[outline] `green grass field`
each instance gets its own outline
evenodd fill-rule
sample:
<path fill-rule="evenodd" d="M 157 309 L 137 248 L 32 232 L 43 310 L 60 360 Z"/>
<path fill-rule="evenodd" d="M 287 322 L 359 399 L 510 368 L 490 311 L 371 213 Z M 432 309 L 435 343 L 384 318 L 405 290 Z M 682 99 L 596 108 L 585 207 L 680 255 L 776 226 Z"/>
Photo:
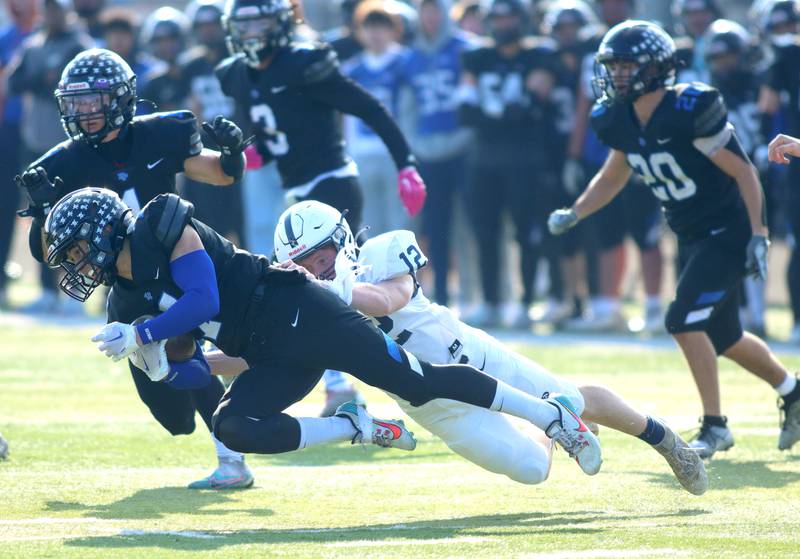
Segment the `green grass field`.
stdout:
<path fill-rule="evenodd" d="M 420 444 L 414 453 L 340 445 L 281 456 L 248 458 L 257 478 L 254 489 L 234 492 L 198 492 L 184 489 L 185 484 L 210 472 L 215 461 L 208 434 L 201 423 L 193 436 L 171 438 L 152 418 L 137 397 L 124 366 L 111 364 L 87 341 L 93 329 L 0 326 L 0 429 L 12 445 L 10 461 L 0 463 L 0 558 L 35 557 L 71 558 L 184 557 L 566 557 L 800 557 L 800 450 L 784 455 L 776 449 L 778 427 L 773 391 L 728 365 L 722 373 L 724 403 L 736 436 L 736 447 L 710 464 L 711 489 L 699 498 L 680 490 L 663 460 L 642 442 L 602 430 L 605 462 L 599 475 L 587 478 L 562 451 L 556 455 L 550 480 L 539 486 L 523 486 L 483 471 L 456 456 L 419 427 Z M 561 345 L 532 343 L 518 348 L 552 369 L 573 378 L 606 383 L 650 413 L 663 416 L 684 432 L 694 428 L 700 405 L 677 350 L 624 348 L 596 343 Z M 371 389 L 365 392 L 375 411 L 392 415 L 401 413 L 387 397 Z M 323 399 L 316 391 L 301 411 L 314 412 Z M 786 357 L 787 364 L 800 367 L 800 359 Z"/>

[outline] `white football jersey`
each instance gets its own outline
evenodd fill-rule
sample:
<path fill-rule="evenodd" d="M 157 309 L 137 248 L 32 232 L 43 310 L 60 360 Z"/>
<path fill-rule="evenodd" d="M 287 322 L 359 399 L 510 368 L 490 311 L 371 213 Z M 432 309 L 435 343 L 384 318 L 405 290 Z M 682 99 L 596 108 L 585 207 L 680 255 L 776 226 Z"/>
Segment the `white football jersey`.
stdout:
<path fill-rule="evenodd" d="M 448 308 L 432 303 L 423 293 L 421 287 L 417 287 L 413 296 L 406 306 L 388 316 L 373 318 L 379 328 L 421 360 L 439 364 L 466 362 L 463 353 L 464 338 L 462 334 L 462 324 Z M 414 233 L 406 230 L 398 230 L 382 234 L 366 241 L 360 250 L 359 261 L 367 270 L 357 279 L 361 282 L 375 284 L 410 273 L 413 277 L 427 263 L 427 259 L 418 245 Z"/>

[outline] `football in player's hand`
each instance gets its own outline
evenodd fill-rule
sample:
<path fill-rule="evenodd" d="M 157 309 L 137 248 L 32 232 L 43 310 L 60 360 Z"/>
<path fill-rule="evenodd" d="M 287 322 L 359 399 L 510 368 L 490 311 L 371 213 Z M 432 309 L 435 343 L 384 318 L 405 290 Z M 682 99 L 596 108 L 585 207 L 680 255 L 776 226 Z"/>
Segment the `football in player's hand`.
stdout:
<path fill-rule="evenodd" d="M 195 354 L 195 339 L 191 334 L 187 333 L 167 340 L 165 348 L 168 360 L 172 362 L 179 362 L 189 360 Z"/>

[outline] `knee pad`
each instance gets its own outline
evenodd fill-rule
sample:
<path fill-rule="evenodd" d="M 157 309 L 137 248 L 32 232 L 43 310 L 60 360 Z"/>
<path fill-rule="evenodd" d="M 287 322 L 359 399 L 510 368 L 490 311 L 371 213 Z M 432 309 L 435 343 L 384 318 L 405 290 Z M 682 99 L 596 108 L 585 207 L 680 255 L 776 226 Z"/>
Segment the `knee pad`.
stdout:
<path fill-rule="evenodd" d="M 676 300 L 671 302 L 665 315 L 664 323 L 666 331 L 671 334 L 688 331 L 685 324 L 687 312 L 683 305 L 678 301 Z"/>
<path fill-rule="evenodd" d="M 247 419 L 243 417 L 235 417 L 221 418 L 215 414 L 213 422 L 213 433 L 216 438 L 229 449 L 238 452 L 243 452 L 243 443 L 240 436 L 244 421 Z"/>

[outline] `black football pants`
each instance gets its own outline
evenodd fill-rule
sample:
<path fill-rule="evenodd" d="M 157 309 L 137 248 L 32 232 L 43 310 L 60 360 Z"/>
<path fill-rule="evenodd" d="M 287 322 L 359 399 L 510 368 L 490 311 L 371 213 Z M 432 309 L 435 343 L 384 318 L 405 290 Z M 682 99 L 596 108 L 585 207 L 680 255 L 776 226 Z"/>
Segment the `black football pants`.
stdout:
<path fill-rule="evenodd" d="M 356 177 L 344 177 L 342 178 L 330 178 L 320 181 L 303 200 L 315 200 L 329 205 L 341 212 L 348 211 L 346 218 L 353 234 L 357 235 L 361 225 L 363 210 L 363 191 Z"/>
<path fill-rule="evenodd" d="M 213 377 L 209 385 L 201 389 L 193 390 L 177 390 L 162 382 L 152 382 L 144 372 L 129 364 L 132 377 L 141 400 L 147 405 L 154 418 L 168 431 L 173 435 L 191 434 L 195 428 L 195 412 L 199 413 L 210 432 L 212 428 L 212 417 L 217 406 L 224 393 L 224 386 L 218 377 Z"/>
<path fill-rule="evenodd" d="M 214 433 L 231 450 L 249 453 L 278 453 L 297 450 L 300 440 L 300 426 L 296 420 L 282 411 L 302 398 L 317 384 L 324 369 L 344 371 L 369 384 L 398 396 L 417 406 L 436 398 L 448 398 L 488 408 L 494 399 L 497 381 L 472 367 L 464 365 L 438 366 L 419 361 L 384 334 L 368 319 L 342 302 L 337 296 L 315 284 L 306 282 L 292 285 L 267 285 L 267 292 L 251 342 L 243 354 L 251 368 L 237 377 L 224 395 L 214 418 Z"/>
<path fill-rule="evenodd" d="M 546 233 L 546 221 L 549 213 L 554 207 L 555 174 L 546 167 L 517 159 L 504 164 L 493 161 L 477 161 L 469 179 L 467 197 L 469 211 L 477 242 L 483 293 L 486 302 L 495 305 L 500 303 L 499 282 L 503 216 L 508 211 L 514 224 L 516 240 L 519 246 L 523 293 L 522 303 L 527 306 L 533 302 L 537 263 L 543 249 L 543 243 L 550 241 Z"/>

